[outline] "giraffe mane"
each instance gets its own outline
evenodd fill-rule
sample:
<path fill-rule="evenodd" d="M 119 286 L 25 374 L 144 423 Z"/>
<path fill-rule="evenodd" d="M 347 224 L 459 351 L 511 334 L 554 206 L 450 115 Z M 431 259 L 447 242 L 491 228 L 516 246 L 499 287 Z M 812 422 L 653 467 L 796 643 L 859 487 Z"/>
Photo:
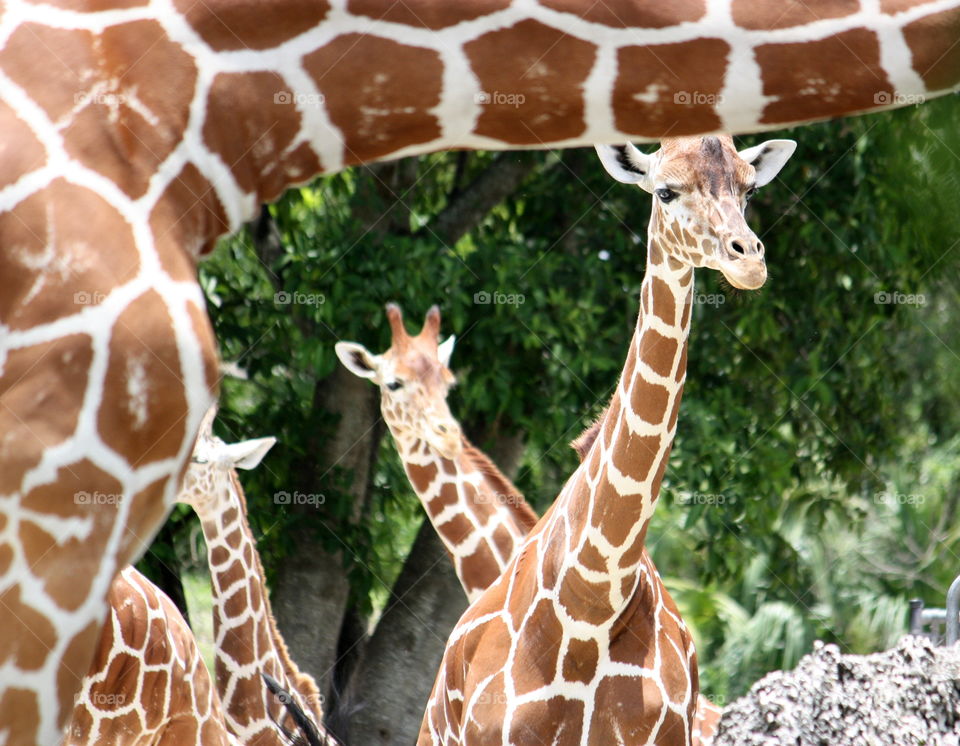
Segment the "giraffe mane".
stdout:
<path fill-rule="evenodd" d="M 497 492 L 513 510 L 521 524 L 530 531 L 537 524 L 538 518 L 525 500 L 523 495 L 512 482 L 492 461 L 486 454 L 472 444 L 465 436 L 461 434 L 464 457 L 478 470 Z"/>
<path fill-rule="evenodd" d="M 604 420 L 609 410 L 609 404 L 588 427 L 575 439 L 571 441 L 570 446 L 577 454 L 581 463 L 585 458 L 598 436 Z"/>

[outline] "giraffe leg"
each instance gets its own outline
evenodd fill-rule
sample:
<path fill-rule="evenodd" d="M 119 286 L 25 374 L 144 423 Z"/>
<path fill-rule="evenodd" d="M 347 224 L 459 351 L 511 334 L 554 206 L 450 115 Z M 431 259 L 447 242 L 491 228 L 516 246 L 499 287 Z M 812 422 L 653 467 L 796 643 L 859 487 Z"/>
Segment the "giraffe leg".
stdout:
<path fill-rule="evenodd" d="M 195 279 L 172 283 L 168 274 L 155 271 L 148 282 L 142 276 L 78 308 L 75 294 L 65 294 L 60 307 L 48 305 L 43 314 L 55 322 L 12 330 L 18 313 L 0 314 L 0 744 L 57 744 L 81 680 L 91 662 L 106 611 L 106 595 L 115 573 L 144 553 L 173 502 L 201 418 L 216 387 L 216 346 Z"/>

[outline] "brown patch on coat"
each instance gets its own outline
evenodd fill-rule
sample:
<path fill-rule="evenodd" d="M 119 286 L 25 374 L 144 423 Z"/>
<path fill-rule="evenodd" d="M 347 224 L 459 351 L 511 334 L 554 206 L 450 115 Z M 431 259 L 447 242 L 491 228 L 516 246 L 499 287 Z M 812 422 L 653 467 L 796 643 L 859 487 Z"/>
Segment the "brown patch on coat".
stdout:
<path fill-rule="evenodd" d="M 155 244 L 163 269 L 176 281 L 196 280 L 196 259 L 212 251 L 218 237 L 226 233 L 229 228 L 226 213 L 213 186 L 194 164 L 188 162 L 170 183 L 159 199 L 150 216 L 150 223 L 155 239 Z"/>
<path fill-rule="evenodd" d="M 4 102 L 0 102 L 0 129 L 4 134 L 4 146 L 0 152 L 0 189 L 12 184 L 24 175 L 43 166 L 47 159 L 45 148 L 30 127 L 18 116 L 16 111 Z"/>
<path fill-rule="evenodd" d="M 273 201 L 294 181 L 302 181 L 321 169 L 315 155 L 309 156 L 307 162 L 300 162 L 287 152 L 301 128 L 301 116 L 293 101 L 290 87 L 282 77 L 272 72 L 251 72 L 247 73 L 219 73 L 214 80 L 209 92 L 203 138 L 208 147 L 220 156 L 244 191 L 256 194 L 259 202 Z"/>
<path fill-rule="evenodd" d="M 562 675 L 565 681 L 589 683 L 595 678 L 599 657 L 599 650 L 597 644 L 594 640 L 587 640 L 571 639 L 563 662 Z"/>
<path fill-rule="evenodd" d="M 115 323 L 109 346 L 109 364 L 104 383 L 104 389 L 113 393 L 104 399 L 99 410 L 97 427 L 104 442 L 125 458 L 131 466 L 139 467 L 155 461 L 175 457 L 186 435 L 184 419 L 188 410 L 183 388 L 179 350 L 170 315 L 164 302 L 157 292 L 151 290 L 130 303 Z M 128 385 L 132 375 L 144 381 L 144 389 L 135 401 Z"/>
<path fill-rule="evenodd" d="M 640 376 L 635 376 L 632 385 L 630 406 L 632 410 L 641 420 L 653 424 L 658 424 L 662 422 L 665 416 L 669 398 L 669 392 L 664 386 L 648 382 Z"/>
<path fill-rule="evenodd" d="M 376 0 L 348 0 L 347 11 L 352 14 L 420 28 L 438 30 L 487 15 L 503 9 L 510 5 L 509 0 L 473 0 L 469 3 L 450 3 L 443 0 L 407 0 L 403 2 L 383 3 Z"/>
<path fill-rule="evenodd" d="M 579 746 L 581 739 L 584 706 L 581 701 L 567 699 L 561 696 L 556 696 L 548 700 L 525 703 L 518 706 L 514 712 L 509 733 L 509 743 L 520 744 L 551 744 L 551 746 Z"/>
<path fill-rule="evenodd" d="M 62 443 L 74 433 L 83 403 L 89 369 L 93 357 L 91 340 L 84 335 L 75 334 L 33 346 L 9 351 L 3 366 L 3 375 L 0 379 L 0 394 L 3 404 L 0 408 L 0 451 L 3 455 L 4 468 L 0 472 L 0 493 L 18 493 L 25 474 L 39 463 L 45 450 Z"/>
<path fill-rule="evenodd" d="M 670 3 L 656 4 L 634 2 L 630 0 L 609 0 L 605 2 L 585 5 L 574 0 L 540 0 L 540 4 L 558 11 L 572 14 L 589 22 L 602 24 L 616 28 L 667 28 L 688 22 L 694 22 L 702 18 L 706 12 L 706 0 L 676 0 Z"/>
<path fill-rule="evenodd" d="M 860 9 L 860 0 L 808 0 L 804 2 L 796 0 L 786 0 L 782 3 L 770 4 L 757 3 L 750 0 L 732 0 L 732 14 L 734 22 L 742 28 L 750 30 L 766 30 L 779 29 L 810 24 L 819 20 L 845 17 L 857 13 Z"/>
<path fill-rule="evenodd" d="M 186 0 L 174 0 L 174 5 L 203 40 L 216 51 L 252 49 L 259 50 L 271 49 L 317 26 L 326 16 L 330 8 L 327 0 L 287 0 L 282 9 L 271 14 L 269 21 L 265 22 L 263 8 L 256 3 L 227 0 L 207 0 L 197 3 Z"/>
<path fill-rule="evenodd" d="M 596 46 L 534 20 L 524 20 L 508 28 L 491 31 L 464 45 L 464 51 L 482 90 L 489 98 L 482 108 L 473 134 L 494 138 L 506 143 L 531 145 L 577 137 L 586 129 L 582 89 L 595 61 Z"/>
<path fill-rule="evenodd" d="M 403 148 L 432 141 L 441 135 L 440 123 L 432 109 L 439 104 L 442 84 L 443 64 L 437 52 L 414 47 L 391 40 L 364 34 L 344 34 L 304 58 L 303 66 L 324 96 L 329 119 L 341 130 L 344 140 L 344 159 L 346 165 L 376 160 Z"/>
<path fill-rule="evenodd" d="M 420 493 L 425 492 L 433 482 L 438 473 L 438 469 L 435 463 L 431 462 L 423 466 L 416 464 L 404 462 L 405 470 L 415 490 Z"/>
<path fill-rule="evenodd" d="M 875 107 L 879 96 L 886 95 L 892 99 L 893 89 L 880 62 L 880 44 L 875 32 L 862 27 L 831 36 L 823 40 L 759 45 L 753 51 L 761 72 L 764 95 L 775 97 L 765 108 L 759 121 L 764 124 L 775 124 L 826 118 Z"/>
<path fill-rule="evenodd" d="M 633 135 L 658 138 L 668 131 L 671 136 L 692 134 L 719 129 L 722 123 L 712 102 L 723 89 L 730 46 L 721 39 L 702 38 L 680 43 L 625 47 L 618 50 L 618 73 L 614 84 L 612 100 L 615 125 L 620 131 Z M 684 71 L 685 77 L 677 77 L 676 70 Z M 697 94 L 698 100 L 692 99 L 693 92 Z"/>
<path fill-rule="evenodd" d="M 4 279 L 4 292 L 0 294 L 0 320 L 14 330 L 30 328 L 41 322 L 49 323 L 82 310 L 85 305 L 97 305 L 117 286 L 134 278 L 141 267 L 130 226 L 116 210 L 93 191 L 56 179 L 46 188 L 22 201 L 10 212 L 0 215 L 0 235 L 5 249 L 0 254 L 0 274 Z M 52 246 L 58 251 L 56 258 L 49 256 Z"/>
<path fill-rule="evenodd" d="M 572 567 L 566 570 L 559 587 L 558 601 L 572 619 L 594 625 L 598 625 L 609 620 L 615 612 L 610 602 L 610 582 L 606 580 L 595 583 L 590 581 L 583 577 L 578 568 Z"/>
<path fill-rule="evenodd" d="M 956 44 L 960 35 L 960 10 L 952 8 L 916 20 L 904 27 L 903 36 L 913 55 L 912 67 L 922 78 L 927 88 L 932 91 L 954 88 L 960 81 L 960 45 Z"/>
<path fill-rule="evenodd" d="M 488 587 L 498 578 L 499 572 L 495 557 L 487 544 L 481 542 L 473 553 L 462 558 L 460 565 L 460 571 L 462 575 L 464 586 L 468 588 L 482 590 Z"/>
<path fill-rule="evenodd" d="M 563 629 L 550 600 L 542 598 L 533 609 L 529 611 L 519 633 L 511 675 L 516 695 L 521 696 L 537 689 L 552 681 L 556 673 L 559 654 L 559 644 L 563 634 Z"/>
<path fill-rule="evenodd" d="M 640 348 L 639 357 L 658 375 L 664 378 L 670 377 L 673 372 L 673 366 L 676 356 L 678 344 L 677 340 L 663 335 L 651 328 L 645 330 L 639 342 Z"/>

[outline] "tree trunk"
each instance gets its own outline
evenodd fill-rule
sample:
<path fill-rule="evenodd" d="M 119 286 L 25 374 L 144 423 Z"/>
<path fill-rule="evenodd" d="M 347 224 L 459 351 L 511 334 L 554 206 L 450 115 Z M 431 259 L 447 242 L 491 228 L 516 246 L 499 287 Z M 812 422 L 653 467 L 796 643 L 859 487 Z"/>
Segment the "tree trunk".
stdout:
<path fill-rule="evenodd" d="M 409 556 L 394 587 L 392 597 L 349 683 L 341 704 L 340 718 L 348 723 L 345 743 L 349 746 L 412 746 L 416 742 L 428 698 L 450 633 L 467 605 L 466 598 L 446 551 L 429 521 L 424 520 Z"/>
<path fill-rule="evenodd" d="M 272 602 L 279 628 L 298 667 L 314 676 L 322 694 L 330 695 L 340 635 L 350 589 L 340 550 L 326 551 L 318 543 L 336 544 L 336 520 L 316 521 L 316 507 L 295 504 L 290 509 L 304 513 L 304 528 L 292 534 L 294 549 L 278 569 Z M 333 484 L 334 471 L 346 470 L 353 475 L 349 493 L 355 502 L 351 521 L 359 520 L 369 496 L 370 474 L 383 431 L 375 387 L 338 366 L 332 374 L 317 386 L 314 409 L 340 415 L 335 433 L 329 438 L 306 438 L 307 446 L 298 490 L 307 493 L 322 492 L 324 484 Z M 317 537 L 318 530 L 328 534 Z"/>

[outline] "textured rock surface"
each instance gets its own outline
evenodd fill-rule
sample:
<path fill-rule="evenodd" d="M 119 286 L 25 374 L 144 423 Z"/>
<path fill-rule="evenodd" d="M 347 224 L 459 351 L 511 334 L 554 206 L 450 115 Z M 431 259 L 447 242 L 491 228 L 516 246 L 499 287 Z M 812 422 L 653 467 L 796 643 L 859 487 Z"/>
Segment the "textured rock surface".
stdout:
<path fill-rule="evenodd" d="M 949 648 L 935 647 L 924 637 L 904 637 L 894 649 L 872 655 L 842 655 L 838 647 L 817 642 L 813 653 L 804 657 L 793 671 L 771 673 L 753 685 L 749 693 L 725 708 L 712 746 L 960 746 L 960 644 Z"/>

